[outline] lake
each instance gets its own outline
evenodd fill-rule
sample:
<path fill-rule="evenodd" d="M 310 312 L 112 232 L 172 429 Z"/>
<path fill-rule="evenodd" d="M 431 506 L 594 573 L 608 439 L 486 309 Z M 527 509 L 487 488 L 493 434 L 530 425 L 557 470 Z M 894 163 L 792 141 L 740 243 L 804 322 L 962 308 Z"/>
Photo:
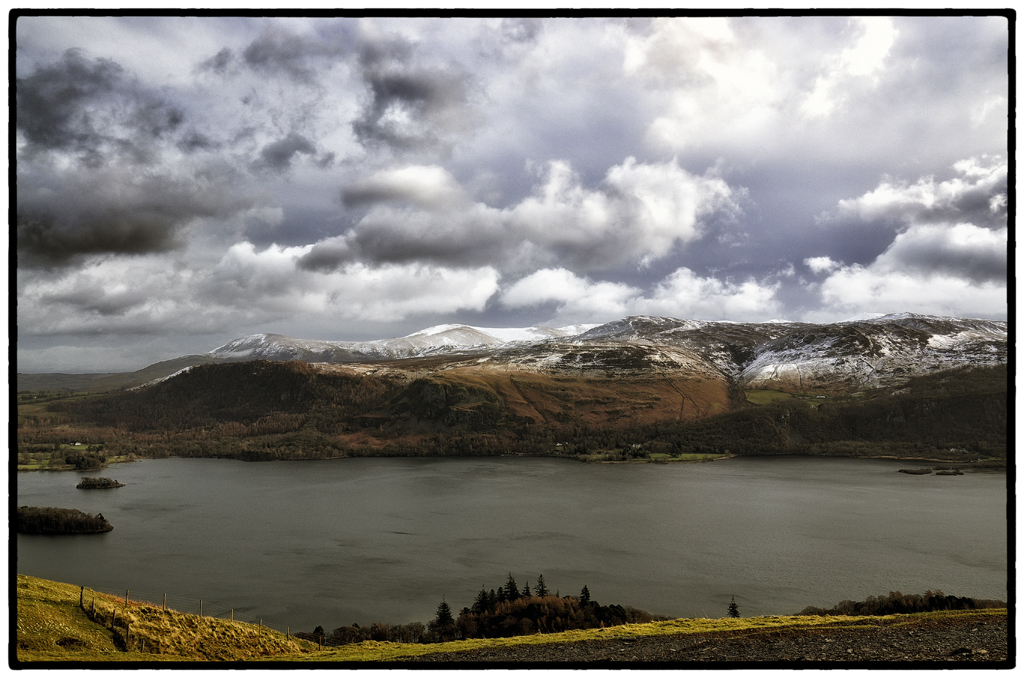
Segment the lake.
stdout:
<path fill-rule="evenodd" d="M 471 604 L 480 587 L 498 588 L 512 572 L 520 588 L 542 573 L 549 589 L 576 596 L 586 584 L 597 603 L 627 605 L 670 616 L 723 617 L 733 595 L 743 616 L 796 613 L 808 605 L 823 607 L 895 591 L 922 593 L 927 589 L 976 598 L 1007 598 L 1007 475 L 999 473 L 914 476 L 896 472 L 919 462 L 789 457 L 743 457 L 697 464 L 585 464 L 566 459 L 516 458 L 385 458 L 256 463 L 217 459 L 162 459 L 115 465 L 99 473 L 18 473 L 18 505 L 55 506 L 103 514 L 115 528 L 104 535 L 17 536 L 17 573 L 154 599 L 167 592 L 169 602 L 203 599 L 207 611 L 229 610 L 294 630 L 331 629 L 353 623 L 430 621 L 443 595 L 455 611 Z M 81 475 L 113 477 L 126 485 L 113 490 L 76 490 Z"/>

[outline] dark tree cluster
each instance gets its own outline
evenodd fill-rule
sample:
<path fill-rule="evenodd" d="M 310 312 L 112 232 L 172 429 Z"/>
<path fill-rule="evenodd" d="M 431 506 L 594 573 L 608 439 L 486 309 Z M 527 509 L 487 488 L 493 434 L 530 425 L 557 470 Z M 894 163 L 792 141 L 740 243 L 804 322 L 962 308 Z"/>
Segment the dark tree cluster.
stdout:
<path fill-rule="evenodd" d="M 107 460 L 106 456 L 88 453 L 71 453 L 64 456 L 65 464 L 74 466 L 76 470 L 97 470 L 103 467 Z"/>
<path fill-rule="evenodd" d="M 464 607 L 457 616 L 444 598 L 439 604 L 434 617 L 426 626 L 419 622 L 395 626 L 377 622 L 368 627 L 356 625 L 338 627 L 328 636 L 320 626 L 312 633 L 296 633 L 296 636 L 326 645 L 340 645 L 372 640 L 408 643 L 430 643 L 473 638 L 495 638 L 579 629 L 608 627 L 631 623 L 643 623 L 668 619 L 628 606 L 613 605 L 603 606 L 592 600 L 588 587 L 584 586 L 579 597 L 553 595 L 540 574 L 532 591 L 528 581 L 521 589 L 510 572 L 506 582 L 495 589 L 480 588 L 471 608 Z"/>
<path fill-rule="evenodd" d="M 50 535 L 99 533 L 111 531 L 114 527 L 100 514 L 94 516 L 75 509 L 70 509 L 47 507 L 36 507 L 22 506 L 17 509 L 17 532 L 25 534 Z"/>
<path fill-rule="evenodd" d="M 488 590 L 483 586 L 470 608 L 463 608 L 454 623 L 454 638 L 494 638 L 578 629 L 606 627 L 666 619 L 631 607 L 616 605 L 603 606 L 592 600 L 588 587 L 584 586 L 578 597 L 551 594 L 541 574 L 532 593 L 528 581 L 521 590 L 510 572 L 504 585 Z"/>
<path fill-rule="evenodd" d="M 403 643 L 427 643 L 427 629 L 422 623 L 417 622 L 401 625 L 391 625 L 375 621 L 372 625 L 363 627 L 358 624 L 338 627 L 327 635 L 322 626 L 318 626 L 313 633 L 303 632 L 296 632 L 294 636 L 327 646 L 337 646 L 362 642 L 370 640 Z"/>
<path fill-rule="evenodd" d="M 111 489 L 125 486 L 114 479 L 101 477 L 87 477 L 82 479 L 76 487 L 78 489 Z"/>
<path fill-rule="evenodd" d="M 940 590 L 933 591 L 929 590 L 922 594 L 903 594 L 898 591 L 890 592 L 888 596 L 870 596 L 864 601 L 845 600 L 828 609 L 809 606 L 798 614 L 805 615 L 819 615 L 876 616 L 892 614 L 904 614 L 935 611 L 984 609 L 995 609 L 1006 608 L 1007 604 L 1003 601 L 987 599 L 974 599 L 969 597 L 947 596 Z"/>

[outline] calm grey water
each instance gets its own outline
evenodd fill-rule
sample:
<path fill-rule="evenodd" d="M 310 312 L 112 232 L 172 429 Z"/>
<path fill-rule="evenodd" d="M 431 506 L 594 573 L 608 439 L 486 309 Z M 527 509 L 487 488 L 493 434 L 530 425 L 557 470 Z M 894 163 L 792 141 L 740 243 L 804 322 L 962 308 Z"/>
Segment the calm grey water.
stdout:
<path fill-rule="evenodd" d="M 951 477 L 913 476 L 895 472 L 907 462 L 810 458 L 739 458 L 702 464 L 606 465 L 540 458 L 450 458 L 442 459 L 350 459 L 329 461 L 253 463 L 212 459 L 164 459 L 117 465 L 99 474 L 126 484 L 117 490 L 77 491 L 78 473 L 22 473 L 17 476 L 18 504 L 74 508 L 104 515 L 116 528 L 105 535 L 17 536 L 17 572 L 101 589 L 161 591 L 256 615 L 277 626 L 308 630 L 382 621 L 394 624 L 430 620 L 443 595 L 456 610 L 470 605 L 480 587 L 497 588 L 511 570 L 520 586 L 542 574 L 551 589 L 576 596 L 585 583 L 598 603 L 628 605 L 671 616 L 723 616 L 733 594 L 743 616 L 796 613 L 807 605 L 824 606 L 896 590 L 911 594 L 939 588 L 948 594 L 1007 599 L 1006 475 L 982 473 Z"/>

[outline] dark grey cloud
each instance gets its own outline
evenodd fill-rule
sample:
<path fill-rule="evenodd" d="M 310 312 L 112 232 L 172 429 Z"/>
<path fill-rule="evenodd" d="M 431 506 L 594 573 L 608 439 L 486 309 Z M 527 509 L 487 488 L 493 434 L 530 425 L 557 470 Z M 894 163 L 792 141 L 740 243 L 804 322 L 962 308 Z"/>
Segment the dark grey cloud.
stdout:
<path fill-rule="evenodd" d="M 19 266 L 32 268 L 69 265 L 80 255 L 101 254 L 123 254 L 132 255 L 167 251 L 179 246 L 178 236 L 182 228 L 194 219 L 204 217 L 227 217 L 251 205 L 251 200 L 233 194 L 225 187 L 202 180 L 196 180 L 163 174 L 136 175 L 129 170 L 106 169 L 54 177 L 24 175 L 18 179 L 16 233 Z"/>
<path fill-rule="evenodd" d="M 220 143 L 216 142 L 204 134 L 193 129 L 183 135 L 177 144 L 177 148 L 186 153 L 191 153 L 199 151 L 206 151 L 215 150 L 220 147 Z"/>
<path fill-rule="evenodd" d="M 95 313 L 104 316 L 119 316 L 148 302 L 149 297 L 146 291 L 132 288 L 122 288 L 115 291 L 105 289 L 98 281 L 90 285 L 81 285 L 70 291 L 44 294 L 40 297 L 41 301 L 47 304 L 62 304 L 74 307 L 79 311 L 89 313 Z"/>
<path fill-rule="evenodd" d="M 413 47 L 408 40 L 397 35 L 383 35 L 372 38 L 364 38 L 361 42 L 358 49 L 358 65 L 365 70 L 374 70 L 398 64 L 407 64 L 413 56 Z"/>
<path fill-rule="evenodd" d="M 212 57 L 200 63 L 200 70 L 210 70 L 220 74 L 225 73 L 229 66 L 234 62 L 235 58 L 234 52 L 229 48 L 225 47 Z"/>
<path fill-rule="evenodd" d="M 330 24 L 330 29 L 301 35 L 281 28 L 266 29 L 237 55 L 228 47 L 201 63 L 201 68 L 225 75 L 231 73 L 235 63 L 268 76 L 282 76 L 292 83 L 326 90 L 335 84 L 327 74 L 334 64 L 346 63 L 365 92 L 361 113 L 352 123 L 352 130 L 361 144 L 402 151 L 443 147 L 448 136 L 465 132 L 473 127 L 474 115 L 469 104 L 471 78 L 461 66 L 453 62 L 428 66 L 418 63 L 416 47 L 402 36 L 387 33 L 359 34 L 349 23 Z M 521 25 L 514 23 L 509 25 L 510 39 L 530 40 L 540 28 L 528 21 Z M 262 98 L 261 92 L 254 91 L 243 98 L 244 103 L 253 104 Z M 316 161 L 327 168 L 334 160 L 325 154 Z M 265 164 L 272 168 L 278 167 L 270 158 Z"/>
<path fill-rule="evenodd" d="M 332 238 L 318 243 L 307 253 L 298 259 L 297 265 L 300 269 L 309 271 L 330 272 L 335 271 L 345 264 L 356 260 L 355 254 L 344 238 Z"/>
<path fill-rule="evenodd" d="M 332 151 L 333 152 L 325 152 L 320 154 L 313 162 L 321 169 L 328 169 L 334 165 L 336 158 L 336 153 Z"/>
<path fill-rule="evenodd" d="M 126 77 L 124 69 L 110 59 L 87 60 L 77 49 L 70 49 L 55 63 L 38 67 L 30 76 L 16 79 L 16 125 L 30 144 L 45 149 L 87 151 L 95 147 L 99 133 L 95 128 L 93 118 L 86 109 L 86 105 L 114 94 L 125 85 Z"/>
<path fill-rule="evenodd" d="M 332 44 L 315 37 L 305 37 L 283 30 L 270 29 L 265 31 L 242 51 L 242 59 L 246 65 L 255 70 L 276 74 L 283 74 L 297 82 L 309 84 L 315 81 L 318 71 L 324 64 L 325 60 L 333 59 L 347 51 L 347 44 Z"/>
<path fill-rule="evenodd" d="M 289 169 L 294 158 L 298 154 L 315 156 L 316 150 L 314 143 L 302 135 L 292 132 L 282 139 L 268 144 L 261 149 L 259 158 L 254 167 L 261 169 L 267 169 L 278 172 Z"/>
<path fill-rule="evenodd" d="M 168 137 L 179 129 L 185 119 L 184 111 L 155 92 L 142 87 L 123 67 L 109 59 L 87 59 L 79 50 L 69 49 L 55 62 L 39 66 L 28 76 L 16 80 L 16 125 L 28 145 L 20 152 L 26 159 L 42 151 L 68 152 L 78 155 L 80 161 L 90 167 L 98 167 L 114 158 L 143 163 L 154 162 L 153 142 Z"/>
<path fill-rule="evenodd" d="M 393 35 L 362 37 L 356 61 L 360 78 L 369 92 L 362 113 L 353 123 L 352 128 L 358 140 L 366 146 L 385 146 L 397 151 L 441 146 L 447 134 L 456 131 L 464 134 L 473 127 L 472 113 L 469 108 L 471 77 L 457 64 L 450 62 L 443 67 L 416 64 L 416 50 L 405 38 Z"/>
<path fill-rule="evenodd" d="M 371 146 L 382 144 L 398 150 L 416 149 L 441 145 L 447 133 L 457 130 L 463 125 L 472 122 L 468 109 L 469 76 L 459 69 L 423 68 L 396 69 L 390 68 L 365 72 L 363 78 L 370 91 L 370 99 L 361 116 L 353 124 L 353 130 L 362 144 Z"/>

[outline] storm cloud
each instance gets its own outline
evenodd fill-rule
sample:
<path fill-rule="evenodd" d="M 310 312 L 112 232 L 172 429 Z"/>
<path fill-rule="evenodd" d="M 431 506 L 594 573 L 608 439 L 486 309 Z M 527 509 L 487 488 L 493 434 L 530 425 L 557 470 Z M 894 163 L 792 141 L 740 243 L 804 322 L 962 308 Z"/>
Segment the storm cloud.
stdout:
<path fill-rule="evenodd" d="M 181 230 L 196 219 L 227 217 L 249 207 L 252 201 L 204 178 L 185 178 L 157 173 L 138 174 L 129 170 L 111 168 L 57 177 L 24 176 L 18 187 L 16 233 L 20 267 L 65 265 L 82 256 L 101 254 L 135 255 L 154 252 L 165 252 L 181 246 Z"/>
<path fill-rule="evenodd" d="M 247 333 L 269 332 L 323 339 L 367 339 L 403 335 L 433 324 L 459 322 L 482 326 L 605 322 L 632 313 L 708 319 L 834 321 L 865 313 L 912 312 L 1002 318 L 1007 316 L 1010 189 L 1008 21 L 1007 16 L 807 16 L 787 17 L 395 18 L 18 16 L 14 57 L 14 179 L 18 354 L 20 363 L 45 372 L 57 355 L 83 357 L 82 370 L 124 369 L 121 353 L 151 362 L 209 348 Z"/>
<path fill-rule="evenodd" d="M 16 127 L 27 143 L 22 152 L 28 157 L 40 152 L 50 151 L 75 153 L 79 161 L 90 167 L 98 167 L 114 158 L 144 162 L 151 160 L 146 144 L 176 132 L 186 116 L 180 108 L 165 101 L 155 92 L 139 86 L 119 64 L 109 59 L 87 59 L 78 49 L 69 49 L 54 63 L 40 66 L 27 76 L 16 80 Z"/>

